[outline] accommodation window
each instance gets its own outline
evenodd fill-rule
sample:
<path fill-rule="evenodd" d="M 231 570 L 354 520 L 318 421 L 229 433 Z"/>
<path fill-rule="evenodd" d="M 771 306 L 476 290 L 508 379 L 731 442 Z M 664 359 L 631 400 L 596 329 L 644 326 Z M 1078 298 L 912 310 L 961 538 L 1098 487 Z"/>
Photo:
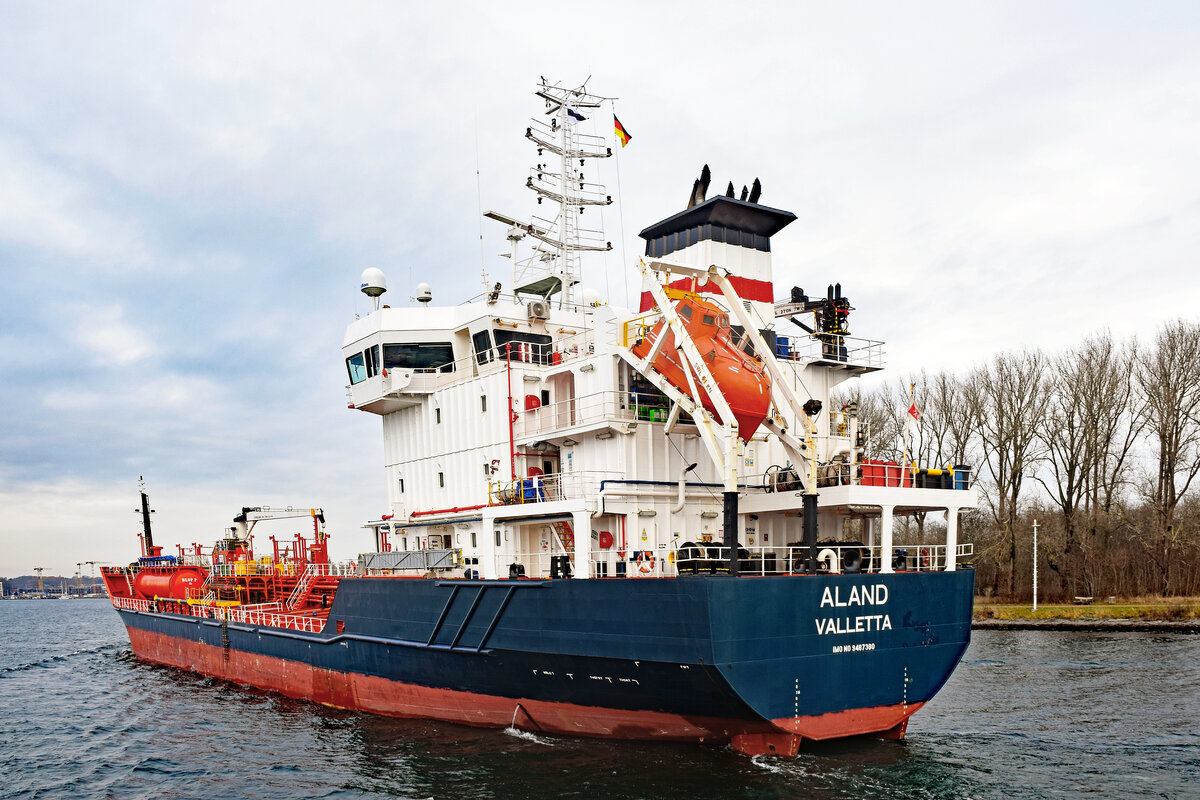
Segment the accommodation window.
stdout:
<path fill-rule="evenodd" d="M 435 408 L 435 424 L 441 424 L 441 412 L 440 408 Z"/>
<path fill-rule="evenodd" d="M 487 408 L 487 399 L 486 395 L 480 395 L 481 408 L 481 412 L 486 414 Z"/>
<path fill-rule="evenodd" d="M 439 488 L 444 488 L 445 484 L 444 483 L 444 472 L 438 472 L 438 478 Z"/>
<path fill-rule="evenodd" d="M 495 544 L 498 548 L 501 544 L 501 532 L 498 528 L 494 531 L 495 537 Z"/>
<path fill-rule="evenodd" d="M 544 407 L 550 405 L 550 394 L 549 390 L 541 390 L 541 402 Z"/>
<path fill-rule="evenodd" d="M 403 494 L 405 490 L 404 479 L 400 477 L 399 482 L 399 490 L 401 494 Z"/>
<path fill-rule="evenodd" d="M 476 549 L 477 545 L 477 533 L 474 529 L 471 532 L 471 547 Z"/>

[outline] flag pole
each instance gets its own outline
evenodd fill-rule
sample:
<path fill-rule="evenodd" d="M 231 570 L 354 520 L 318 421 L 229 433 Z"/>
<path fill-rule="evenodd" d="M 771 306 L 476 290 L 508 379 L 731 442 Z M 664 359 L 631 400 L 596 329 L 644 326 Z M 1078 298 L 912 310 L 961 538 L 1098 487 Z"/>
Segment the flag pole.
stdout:
<path fill-rule="evenodd" d="M 903 445 L 903 450 L 901 474 L 901 486 L 903 486 L 903 472 L 909 470 L 910 466 L 909 461 L 909 451 L 911 443 L 910 439 L 911 415 L 911 410 L 915 404 L 915 382 L 910 382 L 910 405 L 905 411 L 906 416 L 904 430 L 902 437 Z"/>

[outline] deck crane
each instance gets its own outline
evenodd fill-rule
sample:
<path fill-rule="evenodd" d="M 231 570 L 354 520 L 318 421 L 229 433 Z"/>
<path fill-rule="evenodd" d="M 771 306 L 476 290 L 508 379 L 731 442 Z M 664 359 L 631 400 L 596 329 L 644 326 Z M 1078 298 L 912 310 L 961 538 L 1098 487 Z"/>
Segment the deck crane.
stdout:
<path fill-rule="evenodd" d="M 36 567 L 33 569 L 37 576 L 37 588 L 39 594 L 44 594 L 43 573 L 46 568 Z"/>
<path fill-rule="evenodd" d="M 323 510 L 319 508 L 297 508 L 290 506 L 282 508 L 275 508 L 268 506 L 244 507 L 234 519 L 234 525 L 230 530 L 233 539 L 247 541 L 256 523 L 262 521 L 310 517 L 313 521 L 314 542 L 309 548 L 310 554 L 296 553 L 296 556 L 314 562 L 324 562 L 328 560 L 327 546 L 327 537 L 324 530 L 325 521 Z M 302 545 L 303 539 L 298 536 L 298 547 Z M 274 555 L 278 561 L 278 552 Z"/>

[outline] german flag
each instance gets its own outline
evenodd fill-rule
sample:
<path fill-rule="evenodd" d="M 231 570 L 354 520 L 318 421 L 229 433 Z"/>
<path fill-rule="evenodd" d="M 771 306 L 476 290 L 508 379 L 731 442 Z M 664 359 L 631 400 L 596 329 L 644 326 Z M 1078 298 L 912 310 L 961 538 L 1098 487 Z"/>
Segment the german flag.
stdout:
<path fill-rule="evenodd" d="M 632 137 L 626 130 L 618 119 L 614 114 L 614 130 L 615 134 L 620 141 L 623 148 L 626 145 Z"/>

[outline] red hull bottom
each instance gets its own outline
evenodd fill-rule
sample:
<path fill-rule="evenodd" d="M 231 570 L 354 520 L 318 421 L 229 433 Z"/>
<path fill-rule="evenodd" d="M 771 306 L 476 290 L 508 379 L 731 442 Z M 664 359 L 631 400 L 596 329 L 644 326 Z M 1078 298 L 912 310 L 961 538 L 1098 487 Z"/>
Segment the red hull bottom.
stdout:
<path fill-rule="evenodd" d="M 922 706 L 921 702 L 775 720 L 771 723 L 719 718 L 692 717 L 660 712 L 593 707 L 567 703 L 505 697 L 407 684 L 364 674 L 336 672 L 298 662 L 204 644 L 130 627 L 128 632 L 134 654 L 138 658 L 330 706 L 391 716 L 439 720 L 481 727 L 515 727 L 526 730 L 582 736 L 683 741 L 727 742 L 746 755 L 770 754 L 795 755 L 803 739 L 826 739 L 868 734 L 902 739 L 908 718 Z"/>

